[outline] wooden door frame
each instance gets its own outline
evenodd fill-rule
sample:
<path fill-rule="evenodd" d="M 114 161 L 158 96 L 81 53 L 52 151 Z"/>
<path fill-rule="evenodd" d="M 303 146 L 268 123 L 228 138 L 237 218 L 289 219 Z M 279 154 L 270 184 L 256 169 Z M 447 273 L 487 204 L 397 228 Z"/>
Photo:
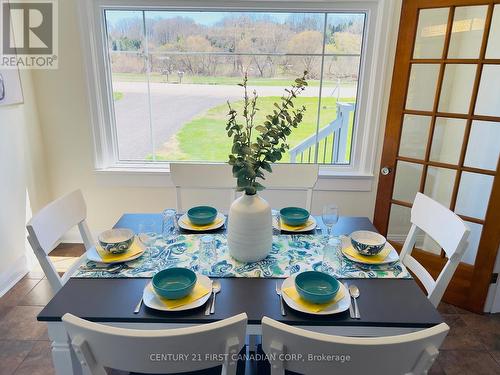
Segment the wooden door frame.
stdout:
<path fill-rule="evenodd" d="M 418 9 L 446 7 L 450 7 L 442 55 L 442 59 L 419 59 L 419 62 L 431 62 L 440 64 L 426 154 L 419 191 L 423 192 L 429 157 L 430 145 L 434 128 L 445 67 L 446 63 L 475 63 L 477 67 L 475 80 L 468 115 L 449 115 L 449 117 L 458 117 L 467 119 L 457 176 L 452 195 L 452 209 L 455 205 L 462 170 L 485 172 L 476 168 L 464 168 L 463 164 L 469 135 L 473 119 L 499 122 L 496 117 L 474 115 L 474 109 L 481 76 L 494 5 L 499 4 L 500 0 L 403 0 L 388 109 L 383 149 L 381 160 L 381 167 L 388 166 L 392 172 L 386 175 L 379 173 L 377 196 L 374 214 L 374 224 L 381 233 L 387 235 L 395 176 L 396 165 L 402 129 L 404 114 L 409 112 L 405 107 L 410 75 L 414 45 L 418 22 Z M 482 312 L 491 280 L 495 260 L 500 244 L 500 164 L 495 173 L 489 172 L 494 178 L 490 199 L 485 217 L 475 265 L 460 264 L 443 299 L 464 306 L 475 312 Z M 446 59 L 450 41 L 455 6 L 488 5 L 480 56 L 476 61 L 456 59 Z M 414 255 L 417 259 L 427 264 L 428 270 L 434 277 L 438 275 L 446 260 L 443 253 L 439 256 L 415 249 Z M 430 163 L 438 166 L 451 167 L 441 163 Z M 488 63 L 500 64 L 500 60 L 492 60 Z M 416 114 L 429 114 L 412 111 Z"/>

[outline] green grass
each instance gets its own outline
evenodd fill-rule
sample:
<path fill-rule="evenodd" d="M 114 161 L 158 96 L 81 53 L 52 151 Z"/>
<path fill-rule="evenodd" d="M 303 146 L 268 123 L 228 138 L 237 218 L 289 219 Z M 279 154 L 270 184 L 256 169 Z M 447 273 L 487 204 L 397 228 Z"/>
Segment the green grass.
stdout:
<path fill-rule="evenodd" d="M 122 99 L 124 95 L 122 92 L 113 92 L 113 97 L 114 101 L 117 101 Z"/>
<path fill-rule="evenodd" d="M 178 161 L 182 160 L 205 161 L 218 161 L 223 162 L 227 161 L 232 142 L 227 136 L 225 129 L 228 109 L 226 103 L 212 108 L 183 126 L 176 135 L 175 147 L 171 147 L 168 151 L 160 152 L 156 155 L 156 160 Z M 298 144 L 308 137 L 316 132 L 316 123 L 318 98 L 312 97 L 298 97 L 295 102 L 295 107 L 306 105 L 306 112 L 303 120 L 298 128 L 294 129 L 288 140 L 291 148 Z M 320 128 L 326 125 L 336 118 L 336 98 L 323 98 L 320 116 Z M 255 124 L 263 122 L 266 114 L 270 113 L 274 108 L 273 102 L 279 101 L 279 97 L 268 96 L 259 98 L 258 105 L 260 109 L 256 118 Z M 348 145 L 346 155 L 350 155 L 351 135 L 352 131 L 353 113 L 351 117 L 349 128 Z M 327 162 L 331 161 L 331 151 L 332 139 L 331 135 L 328 140 L 326 155 Z M 324 152 L 324 142 L 321 142 L 318 152 L 318 160 L 322 163 Z M 241 110 L 244 101 L 232 103 L 234 109 Z M 288 152 L 281 162 L 289 162 L 290 158 Z M 314 162 L 314 148 L 312 148 L 310 161 Z M 304 162 L 308 162 L 308 153 L 304 157 Z M 346 99 L 342 101 L 353 101 L 353 98 Z M 150 154 L 149 159 L 153 158 Z"/>
<path fill-rule="evenodd" d="M 197 84 L 220 85 L 235 85 L 242 82 L 242 77 L 222 77 L 200 76 L 191 76 L 185 75 L 182 80 L 182 84 Z M 259 78 L 253 77 L 249 79 L 249 85 L 262 86 L 290 86 L 295 78 Z M 113 81 L 134 82 L 146 82 L 146 75 L 138 73 L 113 73 Z M 166 77 L 161 75 L 160 73 L 150 73 L 150 82 L 166 82 Z M 179 79 L 177 74 L 173 74 L 169 76 L 169 83 L 179 84 Z M 326 80 L 322 82 L 324 86 L 333 87 L 337 86 L 335 81 L 326 81 Z M 319 80 L 308 80 L 309 86 L 315 87 L 319 86 Z M 352 86 L 353 83 L 346 82 L 342 82 L 341 86 Z"/>

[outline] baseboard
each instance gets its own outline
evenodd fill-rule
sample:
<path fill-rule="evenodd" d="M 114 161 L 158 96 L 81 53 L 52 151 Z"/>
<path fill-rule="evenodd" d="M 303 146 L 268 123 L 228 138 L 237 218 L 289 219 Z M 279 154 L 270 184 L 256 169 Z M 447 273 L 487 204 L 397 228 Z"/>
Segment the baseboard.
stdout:
<path fill-rule="evenodd" d="M 0 275 L 0 284 L 1 288 L 0 291 L 0 298 L 6 293 L 21 279 L 29 272 L 25 255 L 19 257 L 9 269 L 9 270 Z"/>

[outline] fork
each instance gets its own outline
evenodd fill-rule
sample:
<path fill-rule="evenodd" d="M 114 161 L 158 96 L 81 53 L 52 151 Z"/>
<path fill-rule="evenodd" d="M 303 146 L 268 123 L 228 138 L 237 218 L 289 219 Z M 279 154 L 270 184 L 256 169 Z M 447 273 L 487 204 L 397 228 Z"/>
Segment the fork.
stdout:
<path fill-rule="evenodd" d="M 281 314 L 282 316 L 286 316 L 286 312 L 284 306 L 283 299 L 281 291 L 281 287 L 277 281 L 276 283 L 276 292 L 279 297 L 280 303 L 280 308 Z"/>

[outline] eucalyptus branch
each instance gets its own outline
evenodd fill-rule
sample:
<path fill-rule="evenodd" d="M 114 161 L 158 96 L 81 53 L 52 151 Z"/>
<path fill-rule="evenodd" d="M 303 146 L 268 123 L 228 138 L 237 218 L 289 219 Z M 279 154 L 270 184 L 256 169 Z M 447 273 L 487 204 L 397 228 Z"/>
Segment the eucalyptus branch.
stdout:
<path fill-rule="evenodd" d="M 273 110 L 272 114 L 267 115 L 263 123 L 254 127 L 259 133 L 253 142 L 252 133 L 256 114 L 259 109 L 257 106 L 258 96 L 254 89 L 252 99 L 248 94 L 248 78 L 246 74 L 241 85 L 244 89 L 244 98 L 243 111 L 244 125 L 237 123 L 238 112 L 228 103 L 229 110 L 226 128 L 228 136 L 233 138 L 233 144 L 228 163 L 232 166 L 233 174 L 237 179 L 237 185 L 238 191 L 244 191 L 250 195 L 264 189 L 263 185 L 257 182 L 257 178 L 264 179 L 263 169 L 272 173 L 271 164 L 282 159 L 283 154 L 289 149 L 287 138 L 291 133 L 302 121 L 305 110 L 305 105 L 295 110 L 293 101 L 307 86 L 306 76 L 308 72 L 304 72 L 303 76 L 296 79 L 290 89 L 285 89 L 286 94 L 281 97 L 281 102 L 273 104 L 277 109 Z"/>

